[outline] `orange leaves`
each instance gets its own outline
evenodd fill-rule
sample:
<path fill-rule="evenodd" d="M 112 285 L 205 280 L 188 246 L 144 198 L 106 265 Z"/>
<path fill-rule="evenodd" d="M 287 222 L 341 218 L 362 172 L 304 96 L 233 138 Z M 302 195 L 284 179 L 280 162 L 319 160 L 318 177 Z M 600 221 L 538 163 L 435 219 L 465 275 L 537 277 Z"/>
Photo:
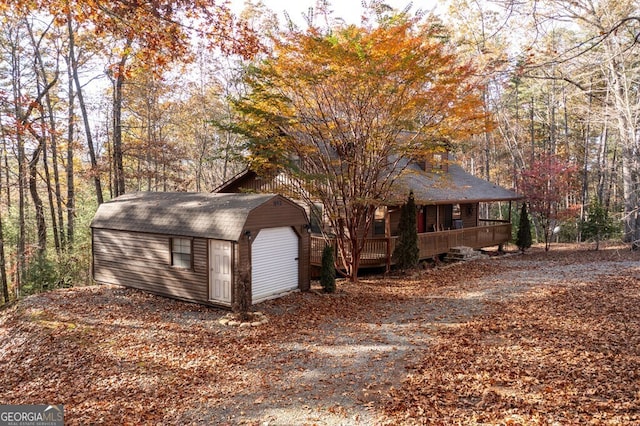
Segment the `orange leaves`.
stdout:
<path fill-rule="evenodd" d="M 592 422 L 596 424 L 634 424 L 640 419 L 636 410 L 631 407 L 638 404 L 636 362 L 640 344 L 640 337 L 624 325 L 640 321 L 640 311 L 629 296 L 638 292 L 640 281 L 626 276 L 628 272 L 599 279 L 591 275 L 606 256 L 593 255 L 582 261 L 595 263 L 583 267 L 590 274 L 580 273 L 578 253 L 566 252 L 557 256 L 524 261 L 549 266 L 556 262 L 574 265 L 575 271 L 561 277 L 551 270 L 541 275 L 558 282 L 553 287 L 545 285 L 516 299 L 496 301 L 493 305 L 493 313 L 476 319 L 458 329 L 439 333 L 439 337 L 408 376 L 401 390 L 395 392 L 389 408 L 399 419 L 451 423 L 523 424 L 572 424 Z M 501 269 L 505 274 L 509 269 L 511 262 L 504 261 Z M 525 274 L 530 278 L 540 273 L 529 269 Z"/>
<path fill-rule="evenodd" d="M 399 132 L 413 130 L 424 134 L 423 139 L 444 134 L 453 137 L 461 131 L 469 131 L 481 116 L 480 103 L 472 78 L 473 69 L 467 64 L 460 62 L 449 45 L 441 39 L 441 28 L 421 23 L 415 18 L 373 28 L 350 26 L 336 29 L 326 36 L 313 28 L 304 34 L 298 31 L 286 33 L 282 39 L 274 40 L 274 53 L 268 60 L 259 65 L 247 80 L 253 91 L 252 97 L 244 100 L 240 106 L 251 117 L 262 117 L 290 136 L 288 149 L 294 152 L 301 147 L 335 145 L 336 141 L 367 144 L 370 139 L 386 135 L 386 144 L 375 155 L 388 155 L 388 144 L 393 145 Z M 282 120 L 273 122 L 276 115 Z"/>
<path fill-rule="evenodd" d="M 117 0 L 107 2 L 91 0 L 69 0 L 64 2 L 49 0 L 42 0 L 35 4 L 25 6 L 40 12 L 49 12 L 61 27 L 71 20 L 89 28 L 99 37 L 111 41 L 113 48 L 113 40 L 132 40 L 140 57 L 150 65 L 155 64 L 162 66 L 169 62 L 179 59 L 186 60 L 190 51 L 190 39 L 196 36 L 209 41 L 213 47 L 218 48 L 226 53 L 233 53 L 248 57 L 254 55 L 261 47 L 256 34 L 250 30 L 245 22 L 237 20 L 225 4 L 206 1 L 162 0 L 150 2 L 132 2 Z"/>

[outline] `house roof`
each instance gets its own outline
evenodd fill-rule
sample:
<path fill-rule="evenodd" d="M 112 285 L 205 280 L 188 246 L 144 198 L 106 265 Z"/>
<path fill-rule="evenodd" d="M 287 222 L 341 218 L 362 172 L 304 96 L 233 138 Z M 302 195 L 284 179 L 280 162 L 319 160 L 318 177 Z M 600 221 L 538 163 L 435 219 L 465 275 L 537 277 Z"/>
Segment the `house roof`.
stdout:
<path fill-rule="evenodd" d="M 281 196 L 272 194 L 246 194 L 163 192 L 137 192 L 123 195 L 100 205 L 91 224 L 91 228 L 100 228 L 193 237 L 200 237 L 233 241 L 239 240 L 246 220 L 252 210 L 274 198 Z"/>
<path fill-rule="evenodd" d="M 405 164 L 406 168 L 393 184 L 391 197 L 387 202 L 397 204 L 404 203 L 410 190 L 414 192 L 415 201 L 421 204 L 426 205 L 468 203 L 496 201 L 510 201 L 522 199 L 521 195 L 485 180 L 474 176 L 464 171 L 462 167 L 456 164 L 448 164 L 448 172 L 425 172 L 417 163 L 411 162 L 409 164 Z M 256 178 L 257 174 L 253 171 L 247 170 L 228 181 L 214 191 L 222 192 L 240 188 L 244 182 Z"/>
<path fill-rule="evenodd" d="M 222 193 L 231 192 L 235 189 L 242 185 L 243 182 L 247 180 L 254 179 L 258 176 L 256 172 L 247 168 L 237 173 L 237 174 L 221 184 L 216 188 L 211 191 L 214 193 Z"/>
<path fill-rule="evenodd" d="M 411 162 L 393 184 L 393 192 L 395 196 L 400 198 L 392 201 L 404 202 L 410 190 L 412 190 L 417 204 L 452 204 L 461 203 L 517 200 L 523 198 L 519 194 L 480 178 L 474 176 L 464 171 L 462 167 L 456 164 L 448 164 L 448 172 L 424 172 L 417 163 Z"/>

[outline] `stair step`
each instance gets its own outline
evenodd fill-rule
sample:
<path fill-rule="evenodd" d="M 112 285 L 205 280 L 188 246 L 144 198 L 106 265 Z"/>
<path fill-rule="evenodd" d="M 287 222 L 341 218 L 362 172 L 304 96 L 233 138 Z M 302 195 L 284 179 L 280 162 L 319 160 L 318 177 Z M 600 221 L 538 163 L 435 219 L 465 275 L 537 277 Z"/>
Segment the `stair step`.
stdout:
<path fill-rule="evenodd" d="M 479 251 L 477 251 L 470 247 L 464 246 L 458 246 L 456 247 L 452 247 L 446 255 L 444 259 L 446 261 L 454 262 L 461 261 L 466 261 L 471 260 L 482 257 L 486 257 Z"/>

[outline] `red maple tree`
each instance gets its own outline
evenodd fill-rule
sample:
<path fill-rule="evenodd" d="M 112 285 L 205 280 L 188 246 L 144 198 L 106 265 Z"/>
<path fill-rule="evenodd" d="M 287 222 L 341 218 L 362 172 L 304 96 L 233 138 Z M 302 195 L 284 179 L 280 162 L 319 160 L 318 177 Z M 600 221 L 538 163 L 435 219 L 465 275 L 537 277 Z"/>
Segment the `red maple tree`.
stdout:
<path fill-rule="evenodd" d="M 561 221 L 572 216 L 576 213 L 577 207 L 571 200 L 571 194 L 577 187 L 576 173 L 578 169 L 576 165 L 556 155 L 546 153 L 542 155 L 532 163 L 530 167 L 521 171 L 520 176 L 522 190 L 527 198 L 531 213 L 544 236 L 545 250 L 549 251 L 551 238 L 555 229 Z"/>

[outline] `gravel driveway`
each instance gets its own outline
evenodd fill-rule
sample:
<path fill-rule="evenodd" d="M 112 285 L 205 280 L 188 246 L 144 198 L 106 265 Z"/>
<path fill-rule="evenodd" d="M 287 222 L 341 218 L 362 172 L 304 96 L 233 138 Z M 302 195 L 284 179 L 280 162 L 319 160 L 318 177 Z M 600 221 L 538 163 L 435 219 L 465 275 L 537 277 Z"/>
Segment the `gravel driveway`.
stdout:
<path fill-rule="evenodd" d="M 614 250 L 604 257 L 589 251 L 576 252 L 568 255 L 564 252 L 504 256 L 451 265 L 416 273 L 408 277 L 373 277 L 362 279 L 360 284 L 341 283 L 338 295 L 323 295 L 317 290 L 308 294 L 297 294 L 262 304 L 259 308 L 277 323 L 287 310 L 294 315 L 299 312 L 294 306 L 302 305 L 299 309 L 313 309 L 316 302 L 332 299 L 342 302 L 335 318 L 318 311 L 319 321 L 311 328 L 297 328 L 283 341 L 274 340 L 275 356 L 258 358 L 246 365 L 247 370 L 263 372 L 265 382 L 230 399 L 227 410 L 221 412 L 217 407 L 202 407 L 180 420 L 270 425 L 290 424 L 329 425 L 357 425 L 388 424 L 393 423 L 379 413 L 391 388 L 400 386 L 409 366 L 428 349 L 434 330 L 457 327 L 478 316 L 488 313 L 492 301 L 503 301 L 528 294 L 546 286 L 590 283 L 612 274 L 629 274 L 640 277 L 640 266 L 637 257 L 622 250 Z"/>

